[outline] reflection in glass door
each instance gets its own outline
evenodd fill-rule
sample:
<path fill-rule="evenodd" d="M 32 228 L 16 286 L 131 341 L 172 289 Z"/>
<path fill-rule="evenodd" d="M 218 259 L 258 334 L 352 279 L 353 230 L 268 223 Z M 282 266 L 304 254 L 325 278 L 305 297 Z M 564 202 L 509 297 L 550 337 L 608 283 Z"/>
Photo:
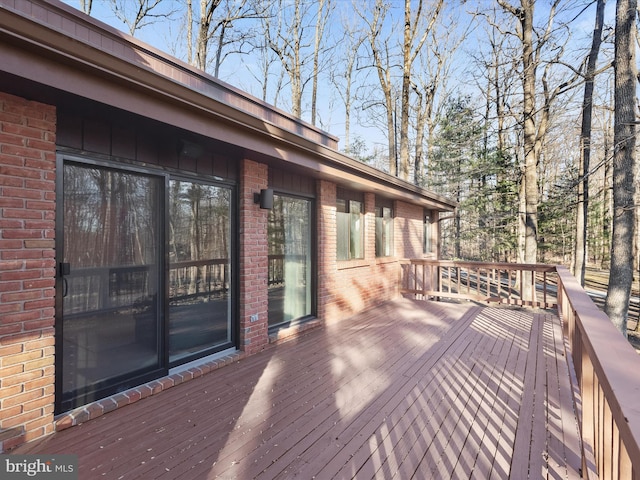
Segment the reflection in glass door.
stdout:
<path fill-rule="evenodd" d="M 232 339 L 231 280 L 231 192 L 229 188 L 189 181 L 171 180 L 169 200 L 169 292 L 170 297 L 169 318 L 169 359 L 172 364 L 203 353 L 213 348 L 231 344 Z"/>
<path fill-rule="evenodd" d="M 161 200 L 162 182 L 161 178 L 125 171 L 117 171 L 96 166 L 66 163 L 63 172 L 63 258 L 59 267 L 62 278 L 62 362 L 57 364 L 62 371 L 62 408 L 67 409 L 103 396 L 110 389 L 126 388 L 129 380 L 156 371 L 161 367 L 160 332 L 159 245 L 161 223 L 157 207 Z"/>
<path fill-rule="evenodd" d="M 269 315 L 269 326 L 283 325 L 312 314 L 312 280 L 311 213 L 311 200 L 275 194 L 273 209 L 269 211 L 268 224 L 269 252 L 269 275 L 268 279 L 269 287 L 268 305 Z"/>

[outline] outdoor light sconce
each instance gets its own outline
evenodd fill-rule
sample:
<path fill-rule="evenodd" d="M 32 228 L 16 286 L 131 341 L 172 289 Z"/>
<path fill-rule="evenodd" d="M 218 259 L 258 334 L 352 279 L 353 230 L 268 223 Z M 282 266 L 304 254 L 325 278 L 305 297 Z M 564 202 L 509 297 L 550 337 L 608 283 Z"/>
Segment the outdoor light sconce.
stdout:
<path fill-rule="evenodd" d="M 273 208 L 273 189 L 263 189 L 258 193 L 254 193 L 254 203 L 259 204 L 261 209 L 267 209 L 269 210 Z"/>

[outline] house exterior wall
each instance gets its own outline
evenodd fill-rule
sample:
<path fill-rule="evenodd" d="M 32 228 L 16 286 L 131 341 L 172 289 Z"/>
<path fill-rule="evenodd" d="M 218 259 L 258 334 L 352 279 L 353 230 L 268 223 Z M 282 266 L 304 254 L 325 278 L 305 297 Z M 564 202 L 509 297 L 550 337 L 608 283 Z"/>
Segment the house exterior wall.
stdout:
<path fill-rule="evenodd" d="M 133 120 L 131 128 L 122 128 L 118 121 L 101 122 L 64 113 L 60 125 L 56 124 L 57 108 L 0 92 L 0 450 L 4 451 L 47 434 L 88 420 L 263 350 L 270 341 L 278 341 L 305 329 L 346 319 L 356 312 L 399 295 L 400 258 L 422 257 L 423 207 L 402 201 L 394 201 L 394 257 L 375 258 L 375 193 L 364 192 L 364 259 L 337 261 L 336 197 L 338 185 L 331 181 L 302 176 L 300 189 L 308 195 L 315 188 L 316 279 L 315 318 L 268 336 L 268 265 L 267 212 L 254 203 L 254 193 L 274 185 L 292 186 L 293 177 L 266 164 L 228 152 L 216 153 L 197 159 L 182 156 L 175 150 L 179 135 L 171 130 L 160 134 L 143 129 Z M 84 154 L 89 151 L 107 158 L 145 163 L 148 167 L 208 175 L 224 175 L 237 183 L 238 197 L 236 217 L 239 241 L 237 283 L 238 304 L 237 321 L 237 352 L 188 368 L 60 415 L 54 419 L 55 383 L 55 278 L 56 147 Z M 152 138 L 159 138 L 162 145 L 154 145 Z"/>
<path fill-rule="evenodd" d="M 56 107 L 30 101 L 0 92 L 0 450 L 5 450 L 53 431 L 54 365 L 55 205 L 55 169 Z"/>
<path fill-rule="evenodd" d="M 268 276 L 267 210 L 261 209 L 259 205 L 254 202 L 254 193 L 267 188 L 268 178 L 268 170 L 266 165 L 244 159 L 241 166 L 240 207 L 240 305 L 239 309 L 240 323 L 240 348 L 247 354 L 253 354 L 263 349 L 268 342 L 268 288 L 267 284 Z"/>

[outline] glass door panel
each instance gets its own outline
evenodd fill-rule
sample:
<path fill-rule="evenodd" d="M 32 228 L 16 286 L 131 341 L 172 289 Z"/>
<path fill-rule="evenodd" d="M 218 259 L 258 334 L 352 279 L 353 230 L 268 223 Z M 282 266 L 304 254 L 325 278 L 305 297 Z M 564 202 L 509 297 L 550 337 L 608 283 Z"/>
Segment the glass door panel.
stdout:
<path fill-rule="evenodd" d="M 68 164 L 63 165 L 63 262 L 60 268 L 63 274 L 62 325 L 62 404 L 69 408 L 81 397 L 84 404 L 110 389 L 128 388 L 127 380 L 161 368 L 160 339 L 159 240 L 161 231 L 158 207 L 161 197 L 162 181 L 158 178 L 130 172 L 113 170 L 96 166 Z"/>
<path fill-rule="evenodd" d="M 269 251 L 269 294 L 268 298 L 269 326 L 281 325 L 312 314 L 312 287 L 311 204 L 310 200 L 279 195 L 274 195 L 274 208 L 269 212 L 268 223 Z"/>
<path fill-rule="evenodd" d="M 171 180 L 170 185 L 169 223 L 170 293 L 169 322 L 169 350 L 170 362 L 174 363 L 222 346 L 229 346 L 232 341 L 230 244 L 231 234 L 231 192 L 229 188 L 187 181 Z"/>

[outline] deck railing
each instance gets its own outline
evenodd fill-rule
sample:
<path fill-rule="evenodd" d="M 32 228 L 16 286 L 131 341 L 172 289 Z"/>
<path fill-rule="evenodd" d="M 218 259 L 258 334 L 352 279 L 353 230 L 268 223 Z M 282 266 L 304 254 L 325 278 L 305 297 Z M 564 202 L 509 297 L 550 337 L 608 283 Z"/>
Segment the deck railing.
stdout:
<path fill-rule="evenodd" d="M 556 279 L 555 266 L 542 264 L 533 264 L 462 262 L 414 259 L 401 262 L 402 278 L 401 293 L 418 295 L 429 298 L 449 298 L 547 308 L 555 308 L 557 304 L 556 295 Z"/>
<path fill-rule="evenodd" d="M 579 392 L 575 402 L 583 448 L 582 471 L 583 478 L 640 480 L 640 372 L 638 355 L 565 267 L 560 266 L 423 260 L 402 261 L 401 292 L 424 298 L 450 298 L 548 308 L 557 308 L 562 319 L 567 353 L 571 357 L 575 376 L 572 381 Z M 530 281 L 535 287 L 528 293 L 522 294 L 522 285 Z"/>
<path fill-rule="evenodd" d="M 581 433 L 584 445 L 583 472 L 601 479 L 640 479 L 640 372 L 638 355 L 602 311 L 598 309 L 577 281 L 565 267 L 557 267 L 559 292 L 558 309 L 563 321 L 564 334 L 569 346 L 581 395 L 581 403 L 578 407 L 581 420 Z"/>

